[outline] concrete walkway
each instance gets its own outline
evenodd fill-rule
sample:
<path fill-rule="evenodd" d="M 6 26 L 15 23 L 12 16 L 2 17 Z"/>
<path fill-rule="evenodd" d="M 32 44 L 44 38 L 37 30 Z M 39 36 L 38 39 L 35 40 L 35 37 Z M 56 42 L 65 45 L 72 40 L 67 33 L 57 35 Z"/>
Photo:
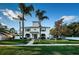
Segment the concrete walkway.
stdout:
<path fill-rule="evenodd" d="M 28 43 L 30 44 L 25 44 L 13 45 L 0 45 L 1 46 L 79 46 L 79 44 L 32 44 Z"/>
<path fill-rule="evenodd" d="M 35 39 L 32 39 L 31 41 L 26 44 L 27 45 L 33 45 L 33 43 Z"/>
<path fill-rule="evenodd" d="M 26 44 L 22 44 L 10 45 L 0 45 L 1 46 L 79 46 L 79 44 L 33 44 L 33 43 L 35 39 L 33 39 Z"/>

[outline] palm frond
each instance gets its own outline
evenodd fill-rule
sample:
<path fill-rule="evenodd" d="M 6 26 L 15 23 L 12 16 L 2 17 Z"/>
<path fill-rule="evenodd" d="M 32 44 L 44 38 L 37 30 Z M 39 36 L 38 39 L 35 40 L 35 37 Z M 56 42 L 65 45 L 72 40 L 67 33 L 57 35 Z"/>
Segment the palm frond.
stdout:
<path fill-rule="evenodd" d="M 29 11 L 34 11 L 34 8 L 32 4 L 28 7 Z"/>
<path fill-rule="evenodd" d="M 18 20 L 23 20 L 23 17 L 19 15 L 17 17 L 20 19 Z"/>
<path fill-rule="evenodd" d="M 22 13 L 23 12 L 24 12 L 26 8 L 25 4 L 23 3 L 19 3 L 19 7 Z"/>
<path fill-rule="evenodd" d="M 43 14 L 47 12 L 44 10 L 42 10 L 41 13 L 43 13 Z"/>
<path fill-rule="evenodd" d="M 45 19 L 50 19 L 46 16 L 44 16 L 43 15 L 42 20 Z"/>
<path fill-rule="evenodd" d="M 27 15 L 33 16 L 31 15 L 31 11 L 34 11 L 34 8 L 32 4 L 30 6 L 26 6 L 24 3 L 20 3 L 19 5 L 22 12 L 23 13 Z"/>
<path fill-rule="evenodd" d="M 39 16 L 40 12 L 40 9 L 39 9 L 35 11 L 36 15 L 36 17 Z"/>
<path fill-rule="evenodd" d="M 32 17 L 32 14 L 30 12 L 26 13 Z"/>
<path fill-rule="evenodd" d="M 40 9 L 36 10 L 36 13 L 39 13 L 40 11 Z"/>
<path fill-rule="evenodd" d="M 42 21 L 42 20 L 46 19 L 50 19 L 46 16 L 44 16 L 44 13 L 46 13 L 46 11 L 38 9 L 37 11 L 36 9 L 36 17 L 38 17 L 38 19 Z"/>

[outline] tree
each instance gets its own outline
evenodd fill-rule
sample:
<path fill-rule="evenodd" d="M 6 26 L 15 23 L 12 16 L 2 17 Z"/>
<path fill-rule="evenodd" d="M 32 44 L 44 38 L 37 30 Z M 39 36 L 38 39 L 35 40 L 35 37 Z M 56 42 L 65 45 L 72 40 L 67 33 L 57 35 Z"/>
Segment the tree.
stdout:
<path fill-rule="evenodd" d="M 16 31 L 14 28 L 10 28 L 9 32 L 10 31 L 9 35 L 10 33 L 12 35 L 12 39 L 16 38 L 15 37 Z"/>
<path fill-rule="evenodd" d="M 19 21 L 19 36 L 21 39 L 21 23 L 23 19 L 23 18 L 22 14 L 17 14 L 16 16 L 18 17 L 13 17 L 11 18 L 15 19 Z"/>
<path fill-rule="evenodd" d="M 14 28 L 13 28 L 10 28 L 10 33 L 14 33 L 15 35 L 16 31 Z"/>
<path fill-rule="evenodd" d="M 41 38 L 41 26 L 42 28 L 41 23 L 44 19 L 48 19 L 48 17 L 47 16 L 43 16 L 45 15 L 43 14 L 47 12 L 43 10 L 38 10 L 40 9 L 36 10 L 36 17 L 38 17 L 39 23 L 39 28 L 40 40 Z"/>
<path fill-rule="evenodd" d="M 4 32 L 8 31 L 7 28 L 7 26 L 5 26 L 0 23 L 0 32 Z"/>
<path fill-rule="evenodd" d="M 69 27 L 68 29 L 68 25 L 64 24 L 62 27 L 61 32 L 63 36 L 67 36 L 72 35 L 73 32 L 72 31 Z"/>
<path fill-rule="evenodd" d="M 59 35 L 60 37 L 60 32 L 57 31 L 56 28 L 52 28 L 50 31 L 50 34 L 54 36 L 53 37 L 58 39 Z"/>
<path fill-rule="evenodd" d="M 24 39 L 24 20 L 25 20 L 24 16 L 26 15 L 30 15 L 31 17 L 31 12 L 35 10 L 34 9 L 33 5 L 27 6 L 23 3 L 19 3 L 19 7 L 21 11 L 22 15 L 22 39 Z"/>
<path fill-rule="evenodd" d="M 62 31 L 61 33 L 62 27 L 62 25 L 64 18 L 61 19 L 55 22 L 55 30 L 56 30 L 58 34 L 56 35 L 57 37 L 57 39 L 62 36 Z"/>
<path fill-rule="evenodd" d="M 8 27 L 1 24 L 0 25 L 0 34 L 4 35 L 6 39 L 12 39 L 13 37 L 13 35 L 8 28 Z"/>
<path fill-rule="evenodd" d="M 69 36 L 79 36 L 79 22 L 75 22 L 71 23 L 67 26 L 72 32 L 73 33 Z"/>
<path fill-rule="evenodd" d="M 72 22 L 74 23 L 67 24 L 63 24 L 61 30 L 60 28 L 61 34 L 65 37 L 73 37 L 71 36 L 75 37 L 79 37 L 79 22 Z M 58 31 L 55 30 L 55 28 L 52 28 L 50 32 L 51 32 L 51 34 L 55 36 L 58 35 L 60 34 L 56 32 Z"/>
<path fill-rule="evenodd" d="M 21 38 L 21 23 L 23 19 L 23 15 L 19 12 L 15 11 L 17 12 L 13 12 L 14 16 L 15 15 L 14 17 L 11 13 L 7 12 L 7 15 L 11 17 L 12 19 L 20 21 L 19 22 L 19 35 L 20 33 L 19 37 Z"/>

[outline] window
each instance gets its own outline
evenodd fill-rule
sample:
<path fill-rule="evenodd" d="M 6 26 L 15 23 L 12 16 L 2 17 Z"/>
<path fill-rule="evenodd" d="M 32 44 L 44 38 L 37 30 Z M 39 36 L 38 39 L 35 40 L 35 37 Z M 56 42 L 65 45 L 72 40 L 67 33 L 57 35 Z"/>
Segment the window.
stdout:
<path fill-rule="evenodd" d="M 30 31 L 30 28 L 27 28 L 26 31 Z"/>
<path fill-rule="evenodd" d="M 46 31 L 46 28 L 41 28 L 41 31 Z"/>
<path fill-rule="evenodd" d="M 36 28 L 33 29 L 36 30 Z"/>

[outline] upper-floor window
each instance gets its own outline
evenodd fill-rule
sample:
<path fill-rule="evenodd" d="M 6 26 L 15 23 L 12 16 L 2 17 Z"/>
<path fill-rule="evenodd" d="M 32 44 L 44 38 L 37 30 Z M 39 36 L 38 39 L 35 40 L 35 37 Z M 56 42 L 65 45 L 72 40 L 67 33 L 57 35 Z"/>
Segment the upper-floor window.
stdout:
<path fill-rule="evenodd" d="M 41 28 L 41 31 L 46 31 L 46 28 Z"/>
<path fill-rule="evenodd" d="M 36 30 L 36 28 L 33 29 Z"/>
<path fill-rule="evenodd" d="M 30 31 L 30 28 L 26 28 L 26 31 Z"/>

